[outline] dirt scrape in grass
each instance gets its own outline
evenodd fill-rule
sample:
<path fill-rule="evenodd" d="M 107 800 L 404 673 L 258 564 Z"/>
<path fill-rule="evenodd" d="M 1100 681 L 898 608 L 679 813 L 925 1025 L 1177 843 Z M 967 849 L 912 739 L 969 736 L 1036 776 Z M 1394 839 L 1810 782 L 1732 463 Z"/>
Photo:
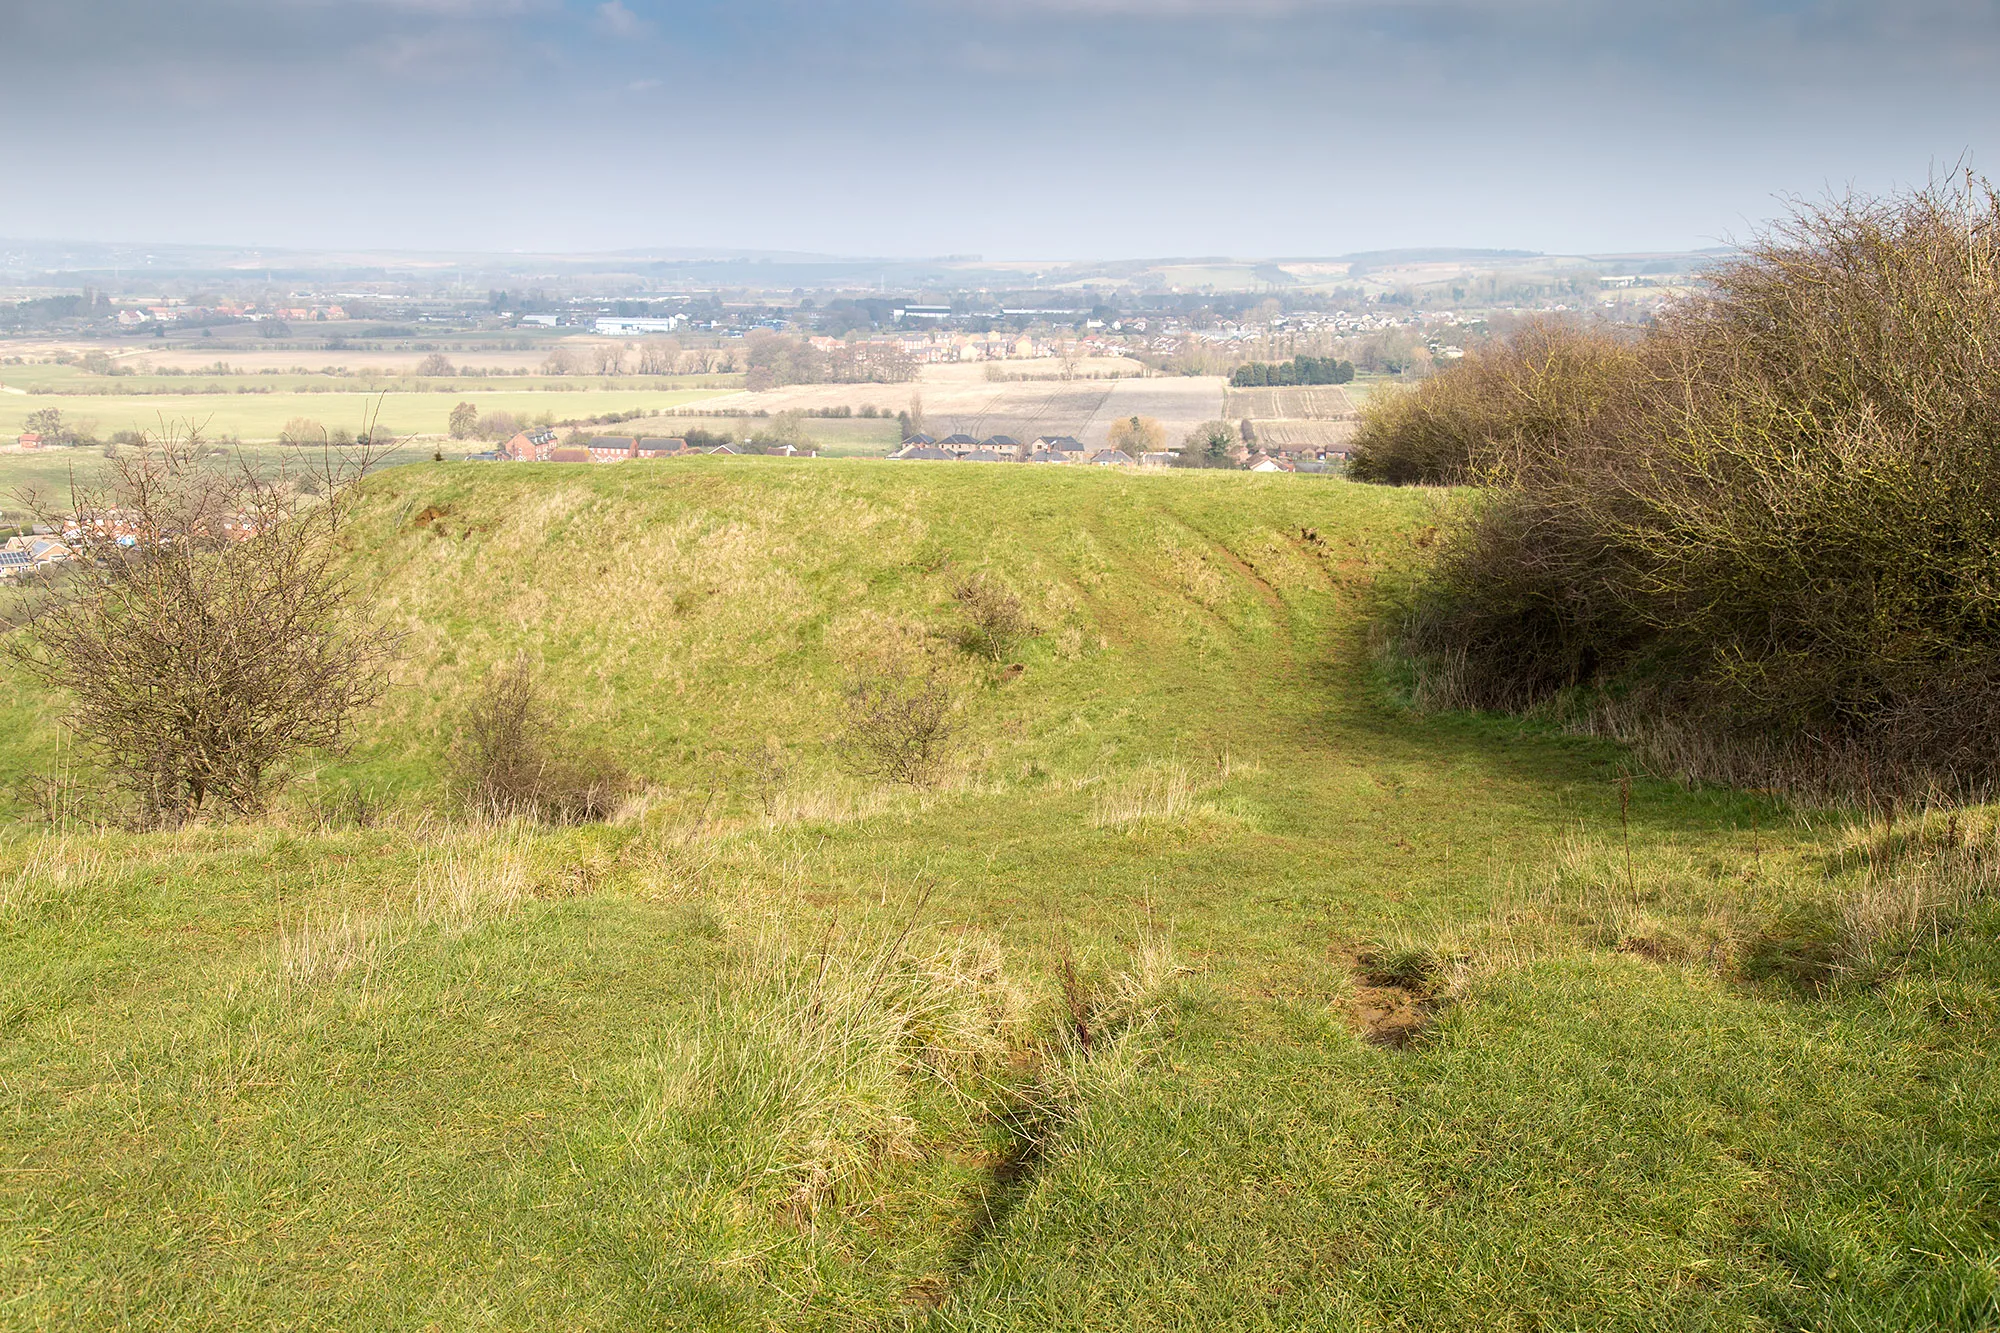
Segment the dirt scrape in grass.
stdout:
<path fill-rule="evenodd" d="M 1367 1043 L 1390 1049 L 1402 1049 L 1413 1043 L 1422 1033 L 1438 1004 L 1435 988 L 1427 985 L 1425 977 L 1418 976 L 1412 984 L 1404 984 L 1409 980 L 1377 954 L 1365 952 L 1345 958 L 1353 984 L 1347 1007 L 1351 1026 Z"/>
<path fill-rule="evenodd" d="M 1355 1026 L 1366 1042 L 1391 1049 L 1401 1049 L 1412 1043 L 1420 1034 L 1429 1016 L 1429 1005 L 1424 997 L 1398 986 L 1376 986 L 1357 981 L 1350 1006 L 1350 1013 Z"/>

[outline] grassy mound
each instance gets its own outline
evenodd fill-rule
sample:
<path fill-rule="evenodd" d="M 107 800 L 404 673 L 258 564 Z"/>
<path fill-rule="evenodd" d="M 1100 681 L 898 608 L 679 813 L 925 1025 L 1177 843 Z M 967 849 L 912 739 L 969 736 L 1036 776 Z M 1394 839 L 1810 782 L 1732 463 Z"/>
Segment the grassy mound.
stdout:
<path fill-rule="evenodd" d="M 413 654 L 355 754 L 307 775 L 268 822 L 147 834 L 9 828 L 0 838 L 0 1279 L 23 1326 L 485 1328 L 1974 1327 L 1996 1314 L 1992 1180 L 2000 1090 L 1988 1053 L 2000 1015 L 1991 826 L 1968 817 L 1846 827 L 1796 819 L 1765 798 L 1621 780 L 1615 747 L 1489 718 L 1408 716 L 1386 701 L 1368 639 L 1377 577 L 1408 571 L 1429 509 L 1421 495 L 1316 479 L 1199 473 L 1143 477 L 729 459 L 679 468 L 401 468 L 374 483 L 352 556 Z M 525 653 L 583 743 L 612 753 L 641 785 L 611 822 L 574 826 L 469 819 L 443 790 L 457 712 Z M 951 672 L 960 744 L 928 787 L 856 778 L 839 754 L 851 673 L 911 653 Z M 1018 596 L 1035 633 L 998 662 L 968 643 L 961 589 L 975 575 Z M 5 763 L 47 760 L 27 725 L 9 729 Z"/>

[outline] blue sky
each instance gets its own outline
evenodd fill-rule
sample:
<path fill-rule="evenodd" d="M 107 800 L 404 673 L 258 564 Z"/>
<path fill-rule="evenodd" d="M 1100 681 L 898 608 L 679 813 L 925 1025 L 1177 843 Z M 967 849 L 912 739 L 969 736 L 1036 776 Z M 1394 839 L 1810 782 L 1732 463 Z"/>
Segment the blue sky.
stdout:
<path fill-rule="evenodd" d="M 1438 243 L 1591 252 L 1695 248 L 1743 235 L 1791 194 L 1898 188 L 1967 157 L 1978 168 L 2000 159 L 2000 0 L 1589 2 L 1582 0 L 353 0 L 0 0 L 0 42 L 10 75 L 0 95 L 0 231 L 13 235 L 366 248 L 574 250 L 718 246 L 902 257 L 956 253 L 1046 259 L 1181 255 L 1297 256 Z"/>

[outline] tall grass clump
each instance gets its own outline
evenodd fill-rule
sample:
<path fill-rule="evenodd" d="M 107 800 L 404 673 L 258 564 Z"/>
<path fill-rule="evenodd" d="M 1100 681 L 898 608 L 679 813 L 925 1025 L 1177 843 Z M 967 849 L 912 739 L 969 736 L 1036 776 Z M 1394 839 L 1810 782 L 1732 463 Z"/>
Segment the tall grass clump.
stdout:
<path fill-rule="evenodd" d="M 1611 402 L 1523 448 L 1497 486 L 1469 502 L 1416 600 L 1404 641 L 1432 698 L 1458 706 L 1522 708 L 1586 686 L 1600 727 L 1642 742 L 1666 737 L 1675 764 L 1691 777 L 1778 782 L 1799 789 L 1985 788 L 2000 767 L 2000 441 L 2000 199 L 1968 181 L 1965 191 L 1940 188 L 1888 199 L 1851 198 L 1800 209 L 1709 275 L 1708 290 L 1669 309 L 1636 349 L 1636 366 Z"/>
<path fill-rule="evenodd" d="M 1373 396 L 1365 407 L 1348 470 L 1355 479 L 1380 483 L 1449 485 L 1489 481 L 1513 474 L 1525 453 L 1539 452 L 1547 440 L 1583 427 L 1621 393 L 1636 364 L 1632 341 L 1609 330 L 1569 320 L 1535 319 L 1505 338 L 1471 350 L 1452 367 L 1402 391 Z"/>

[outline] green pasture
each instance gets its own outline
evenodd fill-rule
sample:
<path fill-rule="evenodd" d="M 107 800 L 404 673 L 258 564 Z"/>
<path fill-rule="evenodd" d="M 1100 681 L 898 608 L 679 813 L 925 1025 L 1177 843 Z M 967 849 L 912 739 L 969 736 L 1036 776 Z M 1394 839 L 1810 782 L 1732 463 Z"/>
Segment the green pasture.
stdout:
<path fill-rule="evenodd" d="M 405 634 L 401 666 L 347 756 L 306 765 L 267 821 L 146 834 L 35 825 L 17 802 L 0 857 L 0 1320 L 21 1328 L 715 1329 L 1985 1329 L 2000 1322 L 1999 908 L 1957 884 L 1991 819 L 1877 821 L 1634 777 L 1621 749 L 1512 719 L 1412 713 L 1379 634 L 1436 516 L 1433 497 L 1309 476 L 910 466 L 858 460 L 709 459 L 625 467 L 410 464 L 376 476 L 347 539 L 367 612 Z M 612 823 L 569 830 L 476 821 L 453 800 L 449 754 L 466 706 L 494 665 L 526 655 L 554 696 L 574 744 L 612 753 L 644 788 Z M 933 785 L 889 788 L 851 775 L 842 750 L 852 684 L 927 670 L 949 684 L 958 741 Z M 0 777 L 67 763 L 50 702 L 13 675 L 0 681 Z M 978 573 L 1018 593 L 1035 634 L 996 662 L 961 649 L 961 584 Z M 1901 915 L 1901 887 L 1932 866 L 1927 910 Z"/>

